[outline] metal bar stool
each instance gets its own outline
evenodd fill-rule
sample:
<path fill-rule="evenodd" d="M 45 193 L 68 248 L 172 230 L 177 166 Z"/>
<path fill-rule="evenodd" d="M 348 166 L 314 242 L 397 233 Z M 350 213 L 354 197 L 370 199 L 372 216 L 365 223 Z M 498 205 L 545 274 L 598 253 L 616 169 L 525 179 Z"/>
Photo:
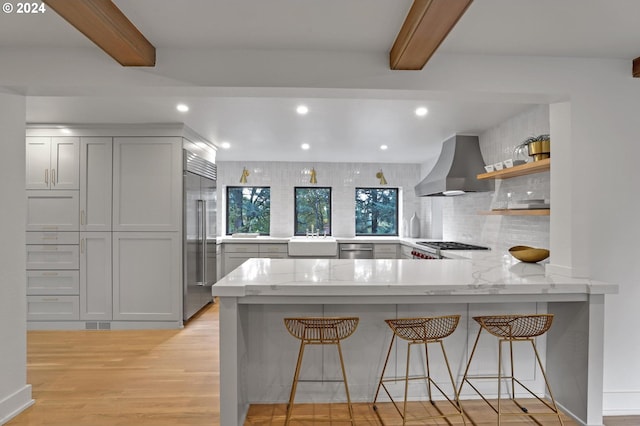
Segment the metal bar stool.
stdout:
<path fill-rule="evenodd" d="M 458 393 L 460 394 L 465 383 L 469 384 L 474 390 L 498 415 L 498 425 L 501 425 L 501 417 L 507 415 L 527 415 L 539 424 L 533 416 L 548 415 L 557 416 L 561 426 L 563 422 L 555 401 L 534 341 L 534 337 L 540 336 L 550 329 L 553 319 L 553 314 L 532 314 L 526 315 L 479 316 L 473 318 L 480 326 Z M 534 393 L 514 376 L 513 347 L 513 342 L 530 342 L 534 352 L 545 382 L 551 400 L 551 404 Z M 480 336 L 483 330 L 499 338 L 498 353 L 498 376 L 468 376 L 468 372 L 479 341 Z M 516 383 L 548 407 L 551 411 L 532 413 L 515 399 L 515 387 Z M 483 396 L 479 390 L 471 383 L 470 379 L 498 379 L 498 397 L 497 408 Z M 520 409 L 523 413 L 504 413 L 501 408 L 501 386 L 503 378 L 511 381 L 511 399 Z M 511 371 L 510 377 L 502 374 L 502 345 L 505 341 L 509 343 Z"/>
<path fill-rule="evenodd" d="M 408 389 L 409 380 L 425 380 L 427 386 L 429 401 L 435 406 L 432 396 L 432 385 L 440 392 L 455 409 L 456 413 L 444 414 L 438 409 L 440 415 L 430 416 L 426 419 L 446 418 L 453 416 L 461 416 L 464 424 L 466 424 L 456 387 L 442 340 L 454 332 L 460 319 L 460 315 L 452 315 L 448 316 L 393 319 L 385 320 L 393 332 L 391 341 L 373 403 L 374 410 L 380 418 L 376 404 L 381 387 L 384 389 L 403 421 L 404 426 L 407 421 L 406 416 Z M 441 348 L 454 394 L 453 401 L 431 377 L 428 347 L 429 343 L 438 343 Z M 406 368 L 405 378 L 384 378 L 384 376 L 396 336 L 408 341 Z M 424 345 L 425 353 L 425 376 L 413 377 L 409 376 L 411 346 L 417 344 Z M 404 401 L 401 411 L 384 382 L 395 381 L 399 379 L 403 379 L 405 383 L 404 392 Z M 424 424 L 424 419 L 420 419 L 420 424 Z"/>
<path fill-rule="evenodd" d="M 349 413 L 349 419 L 354 426 L 355 424 L 346 375 L 340 341 L 350 336 L 355 330 L 360 319 L 356 317 L 307 317 L 305 318 L 285 318 L 284 321 L 286 327 L 290 334 L 301 341 L 298 358 L 293 380 L 285 421 L 285 426 L 288 426 L 291 419 L 295 395 L 300 373 L 300 369 L 306 345 L 319 345 L 334 344 L 337 346 L 346 394 Z M 325 421 L 337 421 L 329 419 Z M 314 420 L 314 422 L 323 420 Z"/>

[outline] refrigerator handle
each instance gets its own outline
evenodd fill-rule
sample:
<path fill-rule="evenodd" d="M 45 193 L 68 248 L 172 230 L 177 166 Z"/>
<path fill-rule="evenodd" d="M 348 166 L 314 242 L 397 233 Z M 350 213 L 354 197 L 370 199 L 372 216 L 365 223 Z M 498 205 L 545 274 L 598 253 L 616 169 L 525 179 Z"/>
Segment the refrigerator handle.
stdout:
<path fill-rule="evenodd" d="M 207 227 L 206 218 L 206 200 L 199 200 L 201 207 L 201 227 L 200 225 L 201 233 L 201 253 L 202 257 L 201 262 L 201 273 L 202 279 L 199 284 L 203 286 L 207 286 L 207 268 L 206 264 L 207 258 L 207 232 L 206 225 Z"/>

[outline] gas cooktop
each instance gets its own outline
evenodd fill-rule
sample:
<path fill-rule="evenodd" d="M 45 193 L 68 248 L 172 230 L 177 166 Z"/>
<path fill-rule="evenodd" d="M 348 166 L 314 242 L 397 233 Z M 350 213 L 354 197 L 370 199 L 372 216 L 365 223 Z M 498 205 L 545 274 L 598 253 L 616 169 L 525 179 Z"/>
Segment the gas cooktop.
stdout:
<path fill-rule="evenodd" d="M 479 246 L 468 244 L 456 242 L 444 241 L 424 241 L 415 243 L 417 244 L 428 247 L 441 250 L 489 250 L 488 247 Z"/>

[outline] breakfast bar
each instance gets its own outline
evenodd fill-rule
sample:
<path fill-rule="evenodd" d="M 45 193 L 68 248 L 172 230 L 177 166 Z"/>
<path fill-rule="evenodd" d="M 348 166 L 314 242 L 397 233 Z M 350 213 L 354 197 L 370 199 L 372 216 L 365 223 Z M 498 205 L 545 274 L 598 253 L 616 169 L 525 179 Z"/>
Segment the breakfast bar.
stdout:
<path fill-rule="evenodd" d="M 372 402 L 391 335 L 383 319 L 415 316 L 461 314 L 459 327 L 446 342 L 455 380 L 459 384 L 478 328 L 471 317 L 488 314 L 529 313 L 554 313 L 554 322 L 548 333 L 537 342 L 555 398 L 562 411 L 583 425 L 602 426 L 604 295 L 617 292 L 617 285 L 547 274 L 543 265 L 518 262 L 510 257 L 489 253 L 472 253 L 469 258 L 422 261 L 387 259 L 250 259 L 213 286 L 212 293 L 218 298 L 220 317 L 220 405 L 221 425 L 230 426 L 243 425 L 250 404 L 287 403 L 299 345 L 285 330 L 283 318 L 290 316 L 358 316 L 360 320 L 357 331 L 342 345 L 352 401 L 357 402 Z M 320 348 L 306 354 L 301 376 L 311 382 L 299 385 L 296 402 L 344 402 L 344 390 L 335 380 L 339 374 L 337 357 L 332 351 Z M 544 397 L 544 381 L 536 371 L 534 358 L 519 355 L 516 369 L 524 375 L 526 385 Z M 486 362 L 479 362 L 476 373 L 495 370 L 497 355 L 494 342 L 481 340 L 478 350 Z M 393 368 L 401 369 L 403 360 L 392 358 Z M 488 385 L 481 390 L 491 396 L 496 388 Z M 471 393 L 462 393 L 461 400 L 478 397 Z M 420 395 L 417 385 L 410 395 Z"/>

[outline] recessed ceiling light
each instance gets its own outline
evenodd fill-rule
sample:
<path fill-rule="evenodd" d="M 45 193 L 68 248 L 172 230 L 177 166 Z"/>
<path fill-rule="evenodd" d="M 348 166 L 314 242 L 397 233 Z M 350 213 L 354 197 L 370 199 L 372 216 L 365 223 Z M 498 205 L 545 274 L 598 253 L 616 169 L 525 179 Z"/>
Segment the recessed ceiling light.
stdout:
<path fill-rule="evenodd" d="M 422 117 L 426 116 L 428 113 L 428 109 L 425 107 L 418 107 L 417 109 L 416 107 L 415 113 L 417 116 Z"/>
<path fill-rule="evenodd" d="M 176 107 L 177 110 L 181 112 L 185 112 L 189 111 L 189 107 L 185 104 L 178 104 Z"/>
<path fill-rule="evenodd" d="M 386 145 L 381 145 L 380 148 L 382 150 L 387 150 L 388 148 L 388 146 Z"/>
<path fill-rule="evenodd" d="M 225 141 L 221 143 L 221 147 L 224 149 L 229 149 L 231 145 L 229 142 Z"/>
<path fill-rule="evenodd" d="M 299 105 L 298 107 L 297 105 L 296 112 L 300 115 L 305 115 L 307 114 L 309 110 L 307 106 L 305 105 Z"/>
<path fill-rule="evenodd" d="M 301 146 L 302 149 L 304 150 L 308 150 L 310 149 L 310 145 L 307 143 L 303 143 Z"/>

